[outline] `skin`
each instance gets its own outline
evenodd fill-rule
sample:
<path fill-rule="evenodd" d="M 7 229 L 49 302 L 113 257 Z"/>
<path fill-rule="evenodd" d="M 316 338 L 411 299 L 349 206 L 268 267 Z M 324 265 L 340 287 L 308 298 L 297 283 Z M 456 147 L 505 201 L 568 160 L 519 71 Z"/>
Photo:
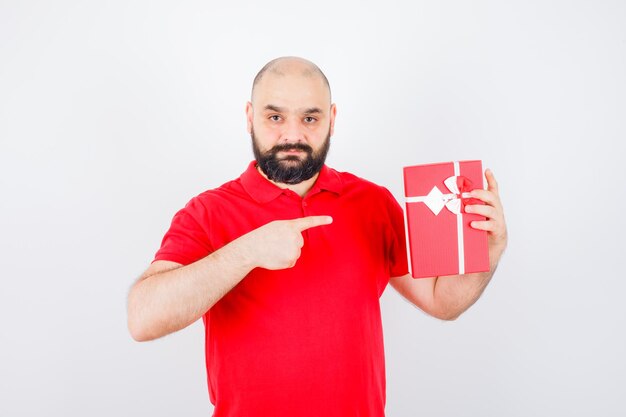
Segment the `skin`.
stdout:
<path fill-rule="evenodd" d="M 267 71 L 253 90 L 252 101 L 246 104 L 247 131 L 251 134 L 253 126 L 261 151 L 266 151 L 276 144 L 295 143 L 302 142 L 311 146 L 315 151 L 319 150 L 329 132 L 332 137 L 334 133 L 334 125 L 336 114 L 336 105 L 331 103 L 330 91 L 320 76 L 311 71 L 311 62 L 297 58 L 290 58 L 282 61 L 277 71 Z M 307 193 L 316 181 L 318 174 L 298 184 L 286 184 L 270 181 L 279 187 L 291 189 L 302 197 Z M 280 152 L 277 157 L 286 156 L 286 152 Z M 299 156 L 302 160 L 306 155 L 300 151 Z M 258 171 L 267 179 L 264 173 L 260 170 Z"/>
<path fill-rule="evenodd" d="M 292 267 L 300 256 L 300 250 L 303 245 L 302 230 L 332 223 L 331 216 L 312 216 L 299 219 L 271 222 L 240 237 L 204 258 L 187 266 L 168 261 L 154 261 L 130 289 L 128 300 L 128 327 L 132 337 L 138 341 L 152 340 L 179 330 L 195 322 L 253 269 L 257 267 L 275 270 Z M 253 128 L 262 152 L 278 143 L 306 142 L 317 152 L 329 132 L 334 133 L 335 106 L 331 105 L 329 88 L 311 70 L 311 63 L 300 59 L 289 59 L 284 61 L 277 71 L 268 71 L 253 89 L 252 100 L 245 105 L 249 133 Z M 291 185 L 276 183 L 278 187 L 291 189 L 303 197 L 317 180 L 317 175 L 299 184 Z M 307 155 L 295 153 L 302 159 Z"/>
<path fill-rule="evenodd" d="M 138 341 L 152 340 L 179 330 L 195 322 L 253 269 L 259 267 L 274 270 L 292 267 L 296 263 L 303 245 L 302 231 L 312 227 L 321 227 L 332 222 L 331 216 L 312 216 L 292 220 L 271 222 L 244 235 L 209 255 L 187 266 L 168 261 L 154 261 L 130 289 L 128 300 L 128 326 L 132 337 Z M 276 144 L 304 142 L 315 150 L 319 150 L 327 135 L 333 135 L 337 107 L 332 103 L 329 88 L 310 62 L 299 58 L 284 58 L 277 61 L 273 68 L 265 72 L 253 89 L 252 99 L 246 105 L 247 132 L 254 131 L 261 150 L 266 151 Z M 391 278 L 389 283 L 409 301 L 432 316 L 446 320 L 454 320 L 477 300 L 490 280 L 507 243 L 507 232 L 495 177 L 487 169 L 488 190 L 473 190 L 473 197 L 482 200 L 486 205 L 467 206 L 465 210 L 486 216 L 487 221 L 471 223 L 472 228 L 488 231 L 491 272 L 448 277 L 414 279 L 409 275 Z M 305 196 L 317 179 L 317 175 L 298 184 L 275 183 L 278 187 L 290 189 L 301 196 Z M 288 151 L 279 153 L 278 158 L 291 154 L 304 158 L 306 154 Z"/>
<path fill-rule="evenodd" d="M 479 214 L 486 217 L 486 221 L 474 221 L 469 225 L 475 229 L 487 231 L 490 263 L 490 272 L 415 279 L 408 274 L 404 276 L 391 278 L 390 283 L 404 298 L 425 312 L 435 317 L 445 320 L 454 320 L 458 317 L 476 302 L 493 276 L 500 258 L 506 247 L 508 239 L 502 204 L 499 195 L 497 182 L 491 170 L 487 169 L 485 173 L 488 186 L 487 190 L 472 190 L 471 197 L 484 201 L 485 205 L 469 205 L 464 208 L 466 212 Z"/>

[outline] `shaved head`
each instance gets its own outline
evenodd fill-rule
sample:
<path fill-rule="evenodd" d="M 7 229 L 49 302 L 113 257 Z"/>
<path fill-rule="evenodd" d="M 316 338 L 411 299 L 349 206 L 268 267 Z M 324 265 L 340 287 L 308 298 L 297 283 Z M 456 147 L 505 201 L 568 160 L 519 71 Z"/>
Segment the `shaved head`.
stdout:
<path fill-rule="evenodd" d="M 331 101 L 329 82 L 317 65 L 300 57 L 280 57 L 269 62 L 259 71 L 254 80 L 251 101 L 246 103 L 247 130 L 250 134 L 257 166 L 265 177 L 277 184 L 296 185 L 314 178 L 323 167 L 333 131 L 336 112 L 336 106 Z"/>
<path fill-rule="evenodd" d="M 312 62 L 302 58 L 296 57 L 289 56 L 285 57 L 279 57 L 269 62 L 259 71 L 254 79 L 252 89 L 252 98 L 254 98 L 256 87 L 267 75 L 282 77 L 293 75 L 298 75 L 309 78 L 319 78 L 324 84 L 328 91 L 330 98 L 330 86 L 327 78 L 317 65 Z"/>

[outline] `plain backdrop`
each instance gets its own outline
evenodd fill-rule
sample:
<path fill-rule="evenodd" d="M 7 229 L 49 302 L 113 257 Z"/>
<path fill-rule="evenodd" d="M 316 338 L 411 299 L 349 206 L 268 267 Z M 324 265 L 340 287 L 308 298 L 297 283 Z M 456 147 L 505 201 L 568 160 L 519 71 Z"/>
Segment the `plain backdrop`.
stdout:
<path fill-rule="evenodd" d="M 389 286 L 381 299 L 387 364 L 387 415 L 392 416 L 625 416 L 626 350 L 624 175 L 623 163 L 626 134 L 626 3 L 619 1 L 337 1 L 333 2 L 153 1 L 0 1 L 0 416 L 207 416 L 211 414 L 205 379 L 202 323 L 157 341 L 137 344 L 126 329 L 126 295 L 131 284 L 149 264 L 174 213 L 195 195 L 239 176 L 253 157 L 243 115 L 254 75 L 271 58 L 294 54 L 315 61 L 329 77 L 338 113 L 328 164 L 384 185 L 403 202 L 402 167 L 413 164 L 479 158 L 498 178 L 510 235 L 509 246 L 491 284 L 476 305 L 454 323 L 435 320 L 408 304 Z"/>

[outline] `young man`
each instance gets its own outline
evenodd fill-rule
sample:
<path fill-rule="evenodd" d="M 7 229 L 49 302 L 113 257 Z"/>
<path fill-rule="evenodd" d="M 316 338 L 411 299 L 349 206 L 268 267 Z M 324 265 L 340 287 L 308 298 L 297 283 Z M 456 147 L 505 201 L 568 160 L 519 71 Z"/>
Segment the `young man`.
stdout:
<path fill-rule="evenodd" d="M 491 277 L 507 241 L 505 222 L 494 176 L 487 170 L 488 190 L 475 190 L 472 195 L 487 204 L 467 206 L 465 210 L 487 216 L 487 221 L 472 223 L 472 227 L 488 231 L 492 272 L 440 278 L 414 279 L 408 274 L 402 209 L 386 189 L 347 173 L 336 172 L 324 164 L 336 116 L 327 79 L 315 64 L 300 58 L 286 57 L 270 61 L 255 77 L 251 99 L 246 108 L 248 130 L 252 138 L 255 159 L 239 178 L 193 198 L 175 217 L 152 264 L 129 291 L 128 320 L 131 335 L 138 341 L 151 340 L 182 329 L 203 316 L 206 332 L 206 360 L 210 398 L 215 407 L 214 416 L 384 416 L 385 394 L 384 352 L 379 300 L 388 282 L 413 304 L 435 317 L 451 321 L 477 301 Z"/>

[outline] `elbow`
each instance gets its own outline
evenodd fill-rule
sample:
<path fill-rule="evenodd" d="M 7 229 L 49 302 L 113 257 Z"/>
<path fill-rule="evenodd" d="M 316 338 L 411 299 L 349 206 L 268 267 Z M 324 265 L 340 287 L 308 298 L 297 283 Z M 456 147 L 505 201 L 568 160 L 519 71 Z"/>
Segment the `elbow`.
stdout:
<path fill-rule="evenodd" d="M 445 321 L 455 321 L 460 317 L 463 312 L 464 311 L 455 310 L 451 309 L 448 309 L 444 310 L 439 310 L 432 314 L 434 317 L 440 320 Z"/>
<path fill-rule="evenodd" d="M 154 326 L 150 326 L 144 321 L 137 319 L 133 318 L 129 316 L 127 324 L 129 333 L 133 340 L 137 342 L 145 342 L 154 340 L 159 338 L 163 336 L 168 333 L 160 333 L 160 329 Z"/>
<path fill-rule="evenodd" d="M 164 336 L 172 332 L 174 330 L 170 330 L 155 319 L 147 317 L 134 311 L 133 309 L 129 308 L 127 322 L 127 328 L 132 339 L 138 342 L 145 342 L 154 340 Z"/>
<path fill-rule="evenodd" d="M 138 296 L 136 287 L 133 287 L 129 293 L 127 303 L 127 328 L 132 339 L 138 342 L 144 342 L 156 339 L 153 335 L 150 329 L 145 316 L 142 312 L 141 302 L 138 302 L 142 299 Z"/>
<path fill-rule="evenodd" d="M 154 339 L 154 337 L 151 337 L 145 325 L 142 325 L 141 321 L 134 317 L 129 312 L 127 323 L 128 330 L 132 339 L 138 342 L 142 342 L 149 341 Z"/>
<path fill-rule="evenodd" d="M 133 309 L 133 304 L 129 303 L 128 307 L 127 316 L 127 327 L 130 335 L 132 339 L 138 342 L 143 342 L 152 340 L 156 338 L 151 333 L 149 326 L 146 325 L 146 320 L 141 318 L 135 307 Z"/>
<path fill-rule="evenodd" d="M 142 326 L 132 323 L 130 319 L 128 322 L 128 328 L 131 338 L 137 342 L 144 342 L 148 341 L 153 340 Z"/>
<path fill-rule="evenodd" d="M 444 314 L 437 316 L 437 318 L 443 321 L 455 321 L 460 317 L 461 313 L 454 314 L 448 313 L 446 314 Z"/>
<path fill-rule="evenodd" d="M 440 320 L 445 321 L 455 321 L 466 311 L 469 306 L 465 306 L 461 304 L 457 303 L 443 302 L 440 300 L 436 300 L 437 302 L 432 303 L 430 307 L 430 312 L 432 316 Z"/>

